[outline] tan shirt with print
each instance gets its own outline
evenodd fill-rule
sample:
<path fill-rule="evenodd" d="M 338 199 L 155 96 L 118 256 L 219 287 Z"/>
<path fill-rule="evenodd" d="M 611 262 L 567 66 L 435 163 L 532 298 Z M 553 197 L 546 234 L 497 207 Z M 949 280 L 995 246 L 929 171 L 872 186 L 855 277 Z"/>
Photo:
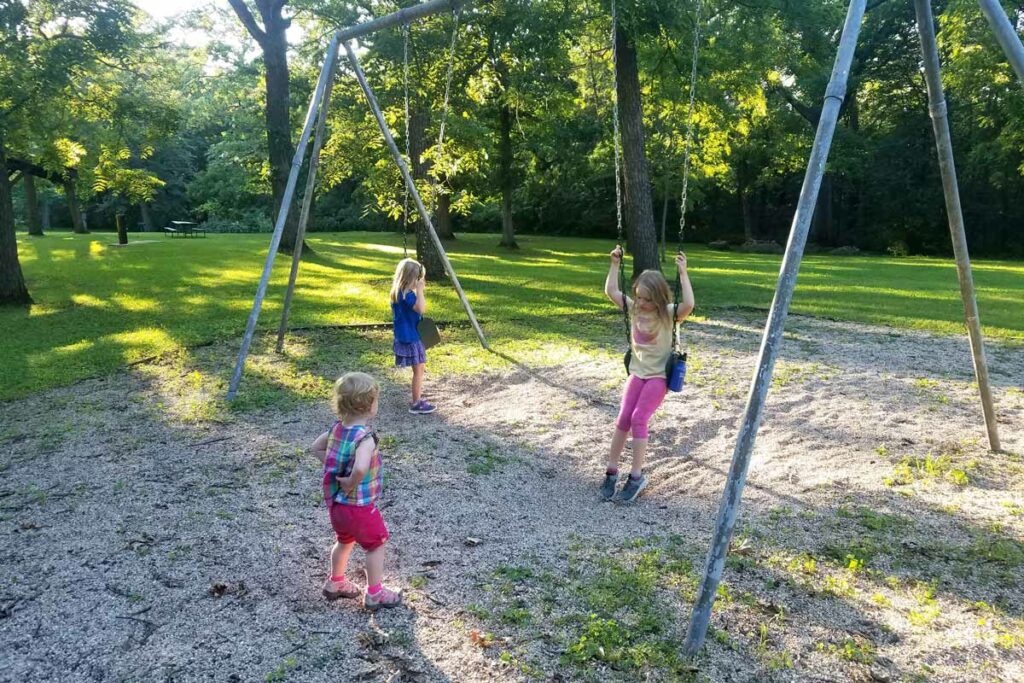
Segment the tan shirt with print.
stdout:
<path fill-rule="evenodd" d="M 631 299 L 627 299 L 631 322 L 632 353 L 629 370 L 630 374 L 635 375 L 640 378 L 665 377 L 667 363 L 672 350 L 672 325 L 665 325 L 658 317 L 656 313 L 646 313 L 636 310 Z"/>

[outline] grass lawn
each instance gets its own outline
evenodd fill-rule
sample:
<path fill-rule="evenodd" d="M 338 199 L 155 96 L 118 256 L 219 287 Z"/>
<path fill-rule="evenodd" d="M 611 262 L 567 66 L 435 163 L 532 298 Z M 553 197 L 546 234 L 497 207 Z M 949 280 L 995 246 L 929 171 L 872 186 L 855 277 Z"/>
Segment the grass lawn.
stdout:
<path fill-rule="evenodd" d="M 0 309 L 5 354 L 0 362 L 0 399 L 8 399 L 106 372 L 140 359 L 221 338 L 241 336 L 263 262 L 270 235 L 211 235 L 208 239 L 176 240 L 133 234 L 129 247 L 117 248 L 114 234 L 75 235 L 55 232 L 41 239 L 18 235 L 20 257 L 35 304 L 31 309 Z M 510 352 L 547 338 L 580 338 L 588 344 L 604 343 L 606 334 L 594 334 L 595 325 L 578 325 L 570 318 L 611 310 L 601 291 L 611 243 L 607 240 L 526 236 L 520 239 L 520 252 L 498 250 L 496 235 L 464 235 L 450 246 L 450 255 L 466 292 L 497 347 Z M 791 312 L 948 333 L 961 333 L 963 326 L 955 269 L 952 259 L 808 256 L 804 260 Z M 386 294 L 395 263 L 403 255 L 398 235 L 357 232 L 313 235 L 309 240 L 317 256 L 302 264 L 291 319 L 292 327 L 389 321 Z M 717 252 L 693 244 L 687 248 L 699 315 L 712 316 L 718 307 L 768 307 L 772 299 L 780 257 Z M 987 337 L 1017 341 L 1024 339 L 1024 262 L 978 261 L 973 264 L 982 320 Z M 262 330 L 277 328 L 290 259 L 279 258 L 260 320 Z M 444 320 L 463 318 L 457 299 L 451 288 L 427 286 L 432 316 Z M 520 320 L 514 327 L 501 322 L 510 319 Z M 607 326 L 620 324 L 608 316 Z"/>

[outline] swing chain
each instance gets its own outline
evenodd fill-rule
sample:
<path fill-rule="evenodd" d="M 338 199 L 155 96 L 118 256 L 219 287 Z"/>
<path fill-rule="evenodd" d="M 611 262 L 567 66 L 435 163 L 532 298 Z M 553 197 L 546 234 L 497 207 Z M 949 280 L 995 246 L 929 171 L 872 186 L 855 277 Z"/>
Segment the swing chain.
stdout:
<path fill-rule="evenodd" d="M 613 136 L 614 158 L 616 205 L 616 216 L 617 238 L 620 245 L 623 241 L 623 206 L 621 180 L 621 149 L 619 105 L 617 87 L 617 75 L 618 63 L 617 42 L 616 38 L 618 26 L 618 17 L 616 0 L 611 0 L 611 32 L 613 75 Z"/>
<path fill-rule="evenodd" d="M 403 38 L 403 77 L 404 99 L 404 130 L 406 163 L 411 164 L 410 119 L 409 72 L 409 47 L 411 26 L 405 23 L 402 28 Z M 408 186 L 403 183 L 404 191 L 402 226 L 403 248 L 404 258 L 408 258 L 408 229 L 410 208 L 409 204 L 410 198 Z"/>
<path fill-rule="evenodd" d="M 617 74 L 618 64 L 617 41 L 618 17 L 616 0 L 611 0 L 611 33 L 613 76 L 613 134 L 617 240 L 620 250 L 620 258 L 618 268 L 618 277 L 627 345 L 630 349 L 632 342 L 627 302 L 627 288 L 624 263 L 625 249 L 623 242 L 623 205 L 621 179 L 621 149 L 619 103 L 617 88 Z"/>
<path fill-rule="evenodd" d="M 450 44 L 443 103 L 442 114 L 439 129 L 438 149 L 441 153 L 445 137 L 445 131 L 449 110 L 450 92 L 453 76 L 456 46 L 457 42 L 460 16 L 460 10 L 457 5 L 453 11 L 453 26 Z"/>
<path fill-rule="evenodd" d="M 687 130 L 684 148 L 684 163 L 680 207 L 678 250 L 681 254 L 686 224 L 686 212 L 691 160 L 691 154 L 695 128 L 694 116 L 696 87 L 699 56 L 702 0 L 696 0 L 693 34 L 690 86 L 687 119 Z"/>

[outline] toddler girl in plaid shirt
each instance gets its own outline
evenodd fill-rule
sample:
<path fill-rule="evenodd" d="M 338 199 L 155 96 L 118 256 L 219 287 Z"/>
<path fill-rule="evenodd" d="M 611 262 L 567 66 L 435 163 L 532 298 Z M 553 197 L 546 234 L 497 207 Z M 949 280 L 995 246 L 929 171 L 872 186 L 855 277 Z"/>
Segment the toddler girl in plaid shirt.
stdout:
<path fill-rule="evenodd" d="M 379 385 L 371 376 L 360 372 L 344 374 L 335 384 L 332 405 L 338 418 L 329 430 L 318 437 L 311 448 L 323 461 L 322 485 L 331 523 L 337 539 L 331 551 L 331 575 L 323 587 L 326 599 L 353 598 L 363 592 L 363 606 L 371 610 L 394 607 L 401 603 L 401 594 L 382 586 L 385 546 L 389 533 L 376 504 L 383 487 L 383 467 L 376 436 L 368 426 L 378 409 Z M 366 553 L 366 592 L 345 577 L 349 558 L 357 542 Z"/>

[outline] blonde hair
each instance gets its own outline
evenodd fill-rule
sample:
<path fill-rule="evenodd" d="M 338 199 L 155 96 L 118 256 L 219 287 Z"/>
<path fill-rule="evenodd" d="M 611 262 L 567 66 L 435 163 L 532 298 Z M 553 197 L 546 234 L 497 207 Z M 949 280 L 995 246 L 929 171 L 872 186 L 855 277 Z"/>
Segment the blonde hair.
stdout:
<path fill-rule="evenodd" d="M 335 383 L 331 402 L 333 410 L 339 418 L 348 415 L 364 415 L 370 411 L 374 401 L 378 398 L 380 389 L 377 381 L 370 375 L 360 372 L 349 372 L 340 377 Z"/>
<path fill-rule="evenodd" d="M 423 266 L 415 260 L 410 258 L 404 258 L 397 264 L 390 293 L 390 301 L 393 303 L 398 302 L 403 292 L 412 289 L 417 280 L 425 275 Z"/>
<path fill-rule="evenodd" d="M 673 317 L 669 310 L 671 295 L 667 280 L 659 270 L 649 269 L 642 272 L 633 284 L 633 297 L 635 302 L 638 288 L 642 287 L 646 290 L 655 308 L 659 322 L 667 327 L 671 327 L 673 323 Z"/>

